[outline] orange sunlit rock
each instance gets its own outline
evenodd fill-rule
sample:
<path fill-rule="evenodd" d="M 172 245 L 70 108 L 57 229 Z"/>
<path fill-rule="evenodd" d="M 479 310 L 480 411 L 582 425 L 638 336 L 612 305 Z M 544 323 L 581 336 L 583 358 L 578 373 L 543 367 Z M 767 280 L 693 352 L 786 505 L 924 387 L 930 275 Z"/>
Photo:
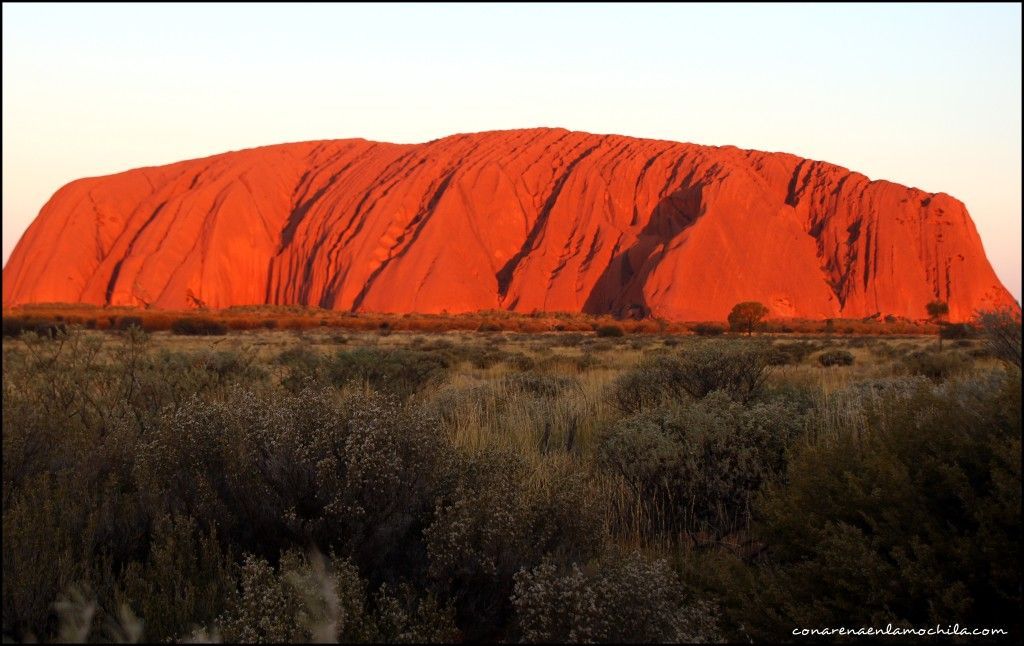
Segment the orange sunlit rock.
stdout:
<path fill-rule="evenodd" d="M 497 309 L 652 315 L 677 320 L 723 320 L 736 302 L 761 300 L 775 317 L 862 317 L 876 314 L 923 318 L 928 301 L 948 300 L 951 320 L 969 318 L 976 309 L 1015 303 L 993 272 L 965 206 L 954 198 L 868 178 L 840 167 L 791 155 L 546 129 L 455 135 L 416 146 L 346 140 L 277 145 L 71 182 L 53 196 L 19 242 L 3 272 L 3 305 L 39 302 L 75 302 L 172 308 L 253 304 L 302 304 L 339 310 L 437 313 Z"/>

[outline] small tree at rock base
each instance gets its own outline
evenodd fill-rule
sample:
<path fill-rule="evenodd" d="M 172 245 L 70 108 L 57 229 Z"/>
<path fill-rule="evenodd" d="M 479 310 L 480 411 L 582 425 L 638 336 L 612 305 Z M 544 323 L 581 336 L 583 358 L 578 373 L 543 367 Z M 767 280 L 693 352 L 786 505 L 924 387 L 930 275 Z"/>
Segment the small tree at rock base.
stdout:
<path fill-rule="evenodd" d="M 744 302 L 736 305 L 729 314 L 728 319 L 731 328 L 735 331 L 746 331 L 749 337 L 755 328 L 769 312 L 768 308 L 759 302 Z"/>
<path fill-rule="evenodd" d="M 943 319 L 949 312 L 949 307 L 947 302 L 940 300 L 936 300 L 929 302 L 926 306 L 926 310 L 929 316 L 929 321 L 937 321 L 940 325 L 938 337 L 938 350 L 942 351 L 942 329 Z"/>
<path fill-rule="evenodd" d="M 925 306 L 930 320 L 936 320 L 949 314 L 949 307 L 947 302 L 940 300 L 937 300 L 930 302 Z"/>

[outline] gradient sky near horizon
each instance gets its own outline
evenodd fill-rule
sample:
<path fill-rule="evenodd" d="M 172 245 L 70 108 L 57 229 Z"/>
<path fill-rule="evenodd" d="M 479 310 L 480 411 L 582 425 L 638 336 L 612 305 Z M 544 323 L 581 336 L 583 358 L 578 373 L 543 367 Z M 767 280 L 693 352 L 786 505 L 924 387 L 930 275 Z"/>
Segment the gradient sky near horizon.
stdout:
<path fill-rule="evenodd" d="M 1019 302 L 1021 295 L 1021 5 L 1012 5 L 488 5 L 3 5 L 2 227 L 4 265 L 22 233 L 54 191 L 71 180 L 272 143 L 351 137 L 415 143 L 459 132 L 544 126 L 794 153 L 929 191 L 950 193 L 967 204 L 997 273 Z"/>

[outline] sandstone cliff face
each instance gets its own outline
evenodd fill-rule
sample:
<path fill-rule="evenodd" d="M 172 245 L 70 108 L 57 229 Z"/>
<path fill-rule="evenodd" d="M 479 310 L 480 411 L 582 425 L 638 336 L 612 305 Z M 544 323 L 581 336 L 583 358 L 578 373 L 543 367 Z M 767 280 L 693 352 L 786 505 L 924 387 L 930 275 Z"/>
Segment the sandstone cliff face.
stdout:
<path fill-rule="evenodd" d="M 991 269 L 966 208 L 956 199 L 865 177 L 840 167 L 781 154 L 545 129 L 456 135 L 416 146 L 346 140 L 277 145 L 71 182 L 51 198 L 19 243 L 3 273 L 3 303 L 70 302 L 174 308 L 268 303 L 313 305 L 340 310 L 400 312 L 455 312 L 496 309 L 653 315 L 678 320 L 724 319 L 735 302 L 759 299 L 778 317 L 865 317 L 876 313 L 922 318 L 927 302 L 940 298 L 949 302 L 951 320 L 967 318 L 978 308 L 1015 303 Z"/>

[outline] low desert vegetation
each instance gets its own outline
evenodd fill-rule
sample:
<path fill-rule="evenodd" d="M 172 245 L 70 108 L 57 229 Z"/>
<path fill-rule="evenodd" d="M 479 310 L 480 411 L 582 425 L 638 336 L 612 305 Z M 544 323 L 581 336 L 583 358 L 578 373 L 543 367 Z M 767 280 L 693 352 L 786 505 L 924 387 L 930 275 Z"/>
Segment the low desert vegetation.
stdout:
<path fill-rule="evenodd" d="M 615 325 L 604 325 L 596 328 L 595 332 L 598 337 L 615 338 L 624 336 L 624 332 L 621 326 Z"/>
<path fill-rule="evenodd" d="M 228 329 L 226 324 L 211 318 L 199 317 L 187 317 L 174 320 L 170 325 L 170 329 L 174 334 L 185 335 L 204 336 L 223 335 L 227 333 Z M 123 322 L 126 319 L 130 319 L 132 324 L 137 324 L 138 327 L 142 328 L 142 319 L 139 317 L 125 317 L 119 322 Z"/>
<path fill-rule="evenodd" d="M 456 331 L 541 333 L 550 332 L 587 333 L 603 328 L 620 328 L 623 334 L 720 335 L 731 329 L 719 321 L 673 322 L 657 319 L 618 319 L 605 315 L 538 311 L 528 314 L 500 311 L 488 311 L 459 314 L 391 314 L 339 312 L 315 307 L 255 305 L 213 310 L 206 309 L 174 311 L 120 307 L 100 307 L 82 304 L 42 303 L 23 305 L 3 310 L 4 336 L 15 336 L 23 329 L 64 324 L 103 330 L 124 329 L 133 323 L 148 332 L 170 331 L 175 324 L 184 329 L 192 329 L 192 319 L 198 319 L 197 330 L 207 326 L 213 321 L 232 331 L 271 329 L 306 331 L 324 327 L 341 330 L 358 331 L 438 333 Z M 735 306 L 753 318 L 736 319 L 736 332 L 758 331 L 779 334 L 905 335 L 935 334 L 944 322 L 932 317 L 916 320 L 874 316 L 861 319 L 772 319 L 754 302 Z M 130 323 L 121 323 L 124 318 L 131 318 Z"/>
<path fill-rule="evenodd" d="M 481 314 L 438 332 L 423 323 L 458 318 L 306 316 L 275 308 L 266 326 L 251 312 L 202 317 L 56 309 L 3 320 L 3 636 L 13 641 L 388 642 L 792 642 L 794 627 L 953 625 L 1002 629 L 1020 639 L 1021 423 L 1020 317 L 1011 311 L 986 313 L 939 351 L 933 327 L 913 335 L 847 336 L 838 320 L 826 334 L 720 333 L 711 337 L 657 323 Z M 622 334 L 599 334 L 602 326 L 616 326 Z"/>

